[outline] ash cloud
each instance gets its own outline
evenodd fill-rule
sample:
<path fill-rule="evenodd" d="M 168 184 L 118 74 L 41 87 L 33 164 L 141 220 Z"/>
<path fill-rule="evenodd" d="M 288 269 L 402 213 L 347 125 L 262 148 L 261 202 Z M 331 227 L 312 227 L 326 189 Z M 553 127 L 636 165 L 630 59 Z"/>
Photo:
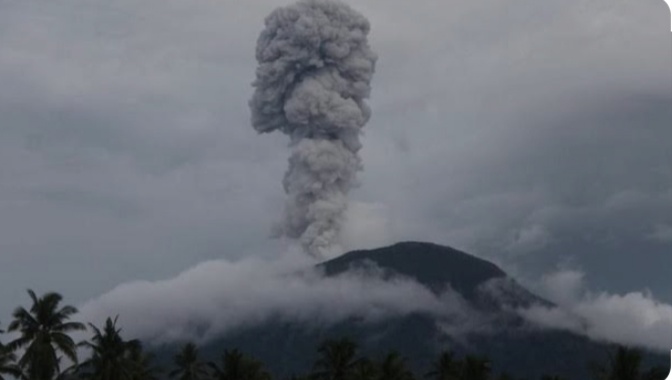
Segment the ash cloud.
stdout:
<path fill-rule="evenodd" d="M 338 246 L 349 192 L 356 183 L 355 174 L 363 168 L 358 153 L 361 148 L 359 137 L 362 128 L 370 118 L 371 110 L 365 102 L 371 91 L 370 85 L 377 57 L 369 47 L 367 38 L 370 28 L 368 20 L 342 2 L 327 0 L 304 0 L 293 5 L 276 9 L 265 19 L 265 27 L 258 39 L 256 53 L 258 64 L 254 84 L 255 92 L 249 103 L 252 114 L 252 126 L 260 133 L 280 131 L 291 137 L 291 152 L 288 169 L 283 180 L 284 189 L 288 196 L 283 220 L 277 227 L 276 234 L 299 240 L 305 251 L 314 256 L 324 257 Z"/>

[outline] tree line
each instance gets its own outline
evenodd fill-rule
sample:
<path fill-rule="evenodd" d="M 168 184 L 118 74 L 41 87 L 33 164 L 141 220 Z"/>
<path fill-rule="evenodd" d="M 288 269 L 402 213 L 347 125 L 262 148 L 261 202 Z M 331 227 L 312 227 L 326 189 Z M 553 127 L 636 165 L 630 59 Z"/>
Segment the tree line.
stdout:
<path fill-rule="evenodd" d="M 235 349 L 224 350 L 217 361 L 205 361 L 200 357 L 198 347 L 193 343 L 185 343 L 173 357 L 172 365 L 167 368 L 158 368 L 151 352 L 147 352 L 140 341 L 123 339 L 116 318 L 108 318 L 101 327 L 71 320 L 78 310 L 70 305 L 61 306 L 62 296 L 52 291 L 39 297 L 31 290 L 27 290 L 31 300 L 30 308 L 19 307 L 14 311 L 6 332 L 0 329 L 0 334 L 10 333 L 17 337 L 6 343 L 0 342 L 0 379 L 45 380 L 154 380 L 166 379 L 187 380 L 274 380 L 262 362 Z M 484 357 L 469 355 L 460 358 L 450 351 L 439 354 L 425 373 L 415 374 L 409 369 L 403 356 L 396 352 L 390 352 L 378 361 L 359 355 L 357 344 L 349 339 L 325 340 L 317 349 L 316 358 L 309 373 L 291 376 L 283 380 L 515 380 L 505 373 L 495 373 L 488 359 Z M 594 380 L 663 380 L 668 372 L 663 368 L 642 369 L 642 354 L 636 349 L 619 346 L 611 353 L 608 362 L 593 367 Z M 75 331 L 91 330 L 92 335 L 89 340 L 76 343 L 70 335 Z M 80 347 L 89 353 L 84 359 L 77 356 Z M 559 376 L 548 375 L 539 380 L 562 380 Z"/>

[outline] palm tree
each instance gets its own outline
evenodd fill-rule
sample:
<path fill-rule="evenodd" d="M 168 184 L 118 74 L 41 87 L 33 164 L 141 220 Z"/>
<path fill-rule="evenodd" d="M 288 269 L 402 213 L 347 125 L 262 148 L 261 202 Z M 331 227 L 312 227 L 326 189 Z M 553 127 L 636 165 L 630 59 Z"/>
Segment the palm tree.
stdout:
<path fill-rule="evenodd" d="M 221 361 L 222 365 L 220 366 L 213 362 L 209 362 L 208 364 L 212 371 L 214 378 L 218 380 L 230 380 L 242 378 L 244 370 L 243 371 L 244 363 L 244 355 L 237 348 L 232 350 L 226 350 L 222 356 Z"/>
<path fill-rule="evenodd" d="M 60 372 L 56 377 L 54 380 L 71 380 L 78 379 L 79 373 L 78 375 L 79 365 L 77 364 L 71 364 L 70 366 L 60 371 Z"/>
<path fill-rule="evenodd" d="M 440 355 L 437 361 L 432 364 L 432 368 L 429 372 L 425 374 L 426 378 L 437 380 L 458 380 L 460 373 L 460 362 L 455 359 L 455 354 L 451 351 L 443 351 Z"/>
<path fill-rule="evenodd" d="M 461 380 L 485 380 L 489 379 L 490 375 L 491 367 L 490 362 L 486 358 L 469 355 L 467 355 L 464 359 L 462 367 Z"/>
<path fill-rule="evenodd" d="M 357 344 L 347 339 L 340 339 L 338 340 L 327 340 L 317 349 L 320 356 L 314 364 L 315 374 L 319 379 L 330 380 L 347 380 L 353 371 L 357 362 L 356 358 Z"/>
<path fill-rule="evenodd" d="M 5 380 L 4 376 L 7 375 L 17 378 L 22 378 L 22 373 L 19 367 L 15 363 L 16 357 L 13 352 L 6 347 L 1 341 L 0 344 L 0 380 Z M 0 334 L 5 332 L 0 329 Z"/>
<path fill-rule="evenodd" d="M 638 350 L 621 346 L 617 348 L 616 353 L 611 362 L 610 380 L 638 380 L 640 375 L 640 371 L 642 356 Z"/>
<path fill-rule="evenodd" d="M 377 380 L 379 377 L 379 372 L 376 364 L 367 358 L 363 358 L 356 362 L 352 371 L 351 380 Z"/>
<path fill-rule="evenodd" d="M 385 356 L 380 365 L 380 369 L 378 377 L 379 380 L 412 380 L 414 375 L 406 368 L 405 359 L 396 352 L 391 352 Z"/>
<path fill-rule="evenodd" d="M 507 372 L 501 372 L 497 378 L 499 380 L 515 380 L 514 377 Z M 561 378 L 557 378 L 554 376 L 549 377 L 545 375 L 543 376 L 542 376 L 541 380 L 550 380 L 554 379 L 557 380 L 561 380 Z"/>
<path fill-rule="evenodd" d="M 232 350 L 226 350 L 222 356 L 221 361 L 221 367 L 213 362 L 207 363 L 211 369 L 214 379 L 219 380 L 271 380 L 270 374 L 263 369 L 262 363 L 254 359 L 247 357 L 238 350 L 234 349 Z"/>
<path fill-rule="evenodd" d="M 614 352 L 609 354 L 607 366 L 597 366 L 596 371 L 596 377 L 600 380 L 638 380 L 640 377 L 640 372 L 642 356 L 638 350 L 622 346 L 617 346 Z"/>
<path fill-rule="evenodd" d="M 102 331 L 92 324 L 88 324 L 94 332 L 90 342 L 83 342 L 80 345 L 90 349 L 92 352 L 91 357 L 80 365 L 80 369 L 83 377 L 98 380 L 131 380 L 133 375 L 134 365 L 129 357 L 132 348 L 140 344 L 138 340 L 124 341 L 120 335 L 121 329 L 116 328 L 117 316 L 115 319 L 107 318 Z"/>
<path fill-rule="evenodd" d="M 15 363 L 16 356 L 5 346 L 0 344 L 0 380 L 5 380 L 5 374 L 17 378 L 22 378 L 22 372 L 20 368 Z"/>
<path fill-rule="evenodd" d="M 314 376 L 308 375 L 304 376 L 296 375 L 292 375 L 289 377 L 285 379 L 288 380 L 314 380 L 315 378 Z"/>
<path fill-rule="evenodd" d="M 207 371 L 203 362 L 199 361 L 198 354 L 198 350 L 195 344 L 191 343 L 186 343 L 182 349 L 174 358 L 175 369 L 168 374 L 170 378 L 178 377 L 178 380 L 200 380 L 208 377 Z"/>
<path fill-rule="evenodd" d="M 661 380 L 666 379 L 666 377 L 670 372 L 670 370 L 667 370 L 665 367 L 661 366 L 657 366 L 652 368 L 651 368 L 643 373 L 641 377 L 642 380 Z"/>
<path fill-rule="evenodd" d="M 144 351 L 142 345 L 138 342 L 137 344 L 131 345 L 127 353 L 127 359 L 130 361 L 132 370 L 131 375 L 131 380 L 156 380 L 158 375 L 161 371 L 159 368 L 153 365 L 154 355 L 151 353 Z"/>
<path fill-rule="evenodd" d="M 39 298 L 35 294 L 31 289 L 27 291 L 33 303 L 28 311 L 22 307 L 17 308 L 12 315 L 13 319 L 8 327 L 8 331 L 19 331 L 21 336 L 9 343 L 7 347 L 12 351 L 25 347 L 25 352 L 18 362 L 19 367 L 25 371 L 27 376 L 32 380 L 51 380 L 60 373 L 60 365 L 61 357 L 57 354 L 61 353 L 73 363 L 77 363 L 76 344 L 68 334 L 73 331 L 84 330 L 85 326 L 78 322 L 68 322 L 73 315 L 77 313 L 77 309 L 68 305 L 58 308 L 63 296 L 57 293 L 51 292 Z"/>
<path fill-rule="evenodd" d="M 541 380 L 564 380 L 564 378 L 560 376 L 554 375 L 545 375 L 541 377 Z"/>

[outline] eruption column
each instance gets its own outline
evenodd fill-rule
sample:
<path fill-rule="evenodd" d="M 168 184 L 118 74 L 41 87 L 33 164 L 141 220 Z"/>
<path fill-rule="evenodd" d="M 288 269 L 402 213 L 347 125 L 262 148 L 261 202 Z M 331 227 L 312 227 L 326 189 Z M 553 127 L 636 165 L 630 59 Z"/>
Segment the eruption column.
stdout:
<path fill-rule="evenodd" d="M 362 128 L 370 117 L 370 109 L 364 101 L 370 94 L 370 84 L 377 57 L 369 48 L 367 38 L 370 27 L 367 19 L 344 3 L 334 0 L 304 0 L 293 5 L 276 9 L 265 19 L 265 27 L 257 41 L 256 58 L 259 64 L 253 84 L 255 91 L 250 103 L 253 127 L 261 134 L 278 130 L 290 136 L 291 156 L 283 184 L 288 197 L 283 220 L 278 226 L 278 235 L 298 239 L 306 252 L 317 257 L 323 256 L 338 243 L 349 191 L 356 183 L 356 173 L 363 168 L 358 153 L 361 148 L 359 138 Z"/>

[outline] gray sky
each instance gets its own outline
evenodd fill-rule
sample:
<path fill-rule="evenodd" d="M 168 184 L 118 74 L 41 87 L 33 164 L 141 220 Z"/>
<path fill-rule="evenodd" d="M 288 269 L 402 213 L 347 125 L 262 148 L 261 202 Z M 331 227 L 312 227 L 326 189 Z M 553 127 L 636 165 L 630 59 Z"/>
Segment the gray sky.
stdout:
<path fill-rule="evenodd" d="M 559 270 L 577 270 L 588 288 L 618 293 L 643 291 L 664 302 L 672 302 L 669 272 L 672 267 L 672 37 L 669 11 L 663 0 L 568 0 L 450 1 L 362 0 L 353 5 L 372 22 L 370 43 L 379 56 L 371 103 L 373 114 L 363 136 L 361 186 L 350 195 L 354 203 L 345 245 L 355 249 L 411 239 L 447 244 L 492 259 L 532 286 L 543 274 Z M 7 323 L 12 308 L 26 300 L 25 288 L 59 291 L 76 305 L 127 281 L 166 279 L 204 260 L 277 255 L 285 246 L 268 238 L 272 223 L 280 217 L 284 197 L 281 184 L 288 154 L 285 135 L 257 135 L 250 126 L 248 103 L 255 68 L 254 49 L 265 16 L 283 1 L 175 0 L 59 1 L 0 0 L 0 321 Z"/>

